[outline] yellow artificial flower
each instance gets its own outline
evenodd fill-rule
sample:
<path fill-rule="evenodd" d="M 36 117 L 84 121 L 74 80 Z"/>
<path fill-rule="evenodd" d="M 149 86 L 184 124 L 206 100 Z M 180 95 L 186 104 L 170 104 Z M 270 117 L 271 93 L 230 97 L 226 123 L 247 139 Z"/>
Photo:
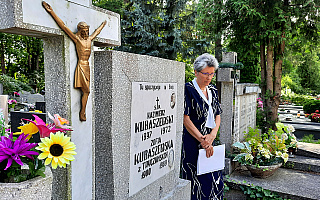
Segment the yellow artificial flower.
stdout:
<path fill-rule="evenodd" d="M 21 130 L 21 132 L 17 132 L 12 134 L 15 135 L 19 135 L 23 133 L 26 135 L 28 134 L 28 135 L 27 139 L 29 140 L 32 136 L 34 134 L 38 132 L 39 131 L 37 127 L 38 126 L 33 125 L 35 124 L 29 123 L 27 124 L 26 124 L 22 126 L 21 126 L 17 128 Z"/>
<path fill-rule="evenodd" d="M 39 110 L 36 110 L 32 111 L 28 111 L 31 112 L 41 113 L 43 112 Z"/>
<path fill-rule="evenodd" d="M 56 170 L 57 166 L 62 167 L 66 167 L 66 164 L 70 164 L 70 161 L 72 161 L 75 159 L 73 155 L 74 155 L 78 154 L 74 151 L 76 148 L 75 144 L 72 142 L 70 142 L 70 137 L 65 136 L 63 132 L 59 132 L 54 133 L 50 133 L 50 138 L 46 137 L 41 139 L 42 142 L 38 144 L 37 150 L 41 150 L 42 152 L 38 157 L 38 159 L 45 159 L 46 157 L 45 164 L 46 165 L 50 165 L 48 164 L 52 163 L 52 168 Z"/>

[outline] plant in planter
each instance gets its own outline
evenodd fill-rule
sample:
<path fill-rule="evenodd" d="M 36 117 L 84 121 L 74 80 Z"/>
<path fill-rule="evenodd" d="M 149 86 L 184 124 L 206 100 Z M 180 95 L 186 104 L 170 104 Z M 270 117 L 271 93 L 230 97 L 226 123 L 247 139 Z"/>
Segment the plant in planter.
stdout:
<path fill-rule="evenodd" d="M 17 103 L 18 102 L 14 99 L 10 99 L 9 101 L 8 99 L 8 106 L 10 110 L 14 110 L 14 108 Z"/>
<path fill-rule="evenodd" d="M 54 169 L 58 167 L 64 167 L 76 158 L 72 157 L 77 153 L 74 151 L 76 148 L 73 142 L 70 142 L 70 137 L 65 135 L 65 131 L 72 131 L 68 125 L 67 129 L 64 124 L 69 122 L 58 115 L 54 115 L 59 117 L 54 118 L 50 115 L 55 122 L 47 125 L 38 116 L 34 115 L 35 121 L 24 119 L 25 120 L 31 122 L 19 127 L 22 132 L 12 133 L 8 136 L 2 136 L 0 142 L 0 182 L 19 182 L 31 179 L 37 176 L 45 177 L 45 165 L 51 164 Z M 38 133 L 38 131 L 41 137 L 41 142 L 36 143 L 34 137 L 30 137 Z M 17 137 L 13 137 L 16 135 L 20 135 Z"/>
<path fill-rule="evenodd" d="M 236 148 L 235 151 L 238 150 L 237 154 L 233 160 L 238 162 L 242 165 L 246 166 L 248 170 L 250 170 L 252 176 L 260 178 L 266 178 L 272 175 L 282 164 L 287 162 L 288 158 L 287 149 L 285 143 L 285 141 L 278 137 L 276 133 L 270 129 L 268 133 L 260 133 L 258 129 L 249 128 L 248 134 L 245 134 L 245 142 L 235 142 L 232 146 Z"/>
<path fill-rule="evenodd" d="M 295 128 L 291 125 L 289 125 L 285 126 L 284 124 L 280 123 L 276 123 L 277 131 L 275 132 L 279 138 L 280 138 L 285 141 L 285 144 L 287 149 L 289 153 L 289 157 L 294 157 L 293 152 L 294 154 L 297 150 L 298 144 L 297 146 L 297 141 L 296 137 L 293 132 L 295 131 Z"/>

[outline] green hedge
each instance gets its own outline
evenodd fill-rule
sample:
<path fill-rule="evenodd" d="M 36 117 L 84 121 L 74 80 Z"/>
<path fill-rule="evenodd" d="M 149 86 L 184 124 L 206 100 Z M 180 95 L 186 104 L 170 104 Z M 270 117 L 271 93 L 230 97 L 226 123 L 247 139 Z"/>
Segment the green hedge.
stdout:
<path fill-rule="evenodd" d="M 320 100 L 310 100 L 309 102 L 305 103 L 303 107 L 304 113 L 308 113 L 309 114 L 313 113 L 317 110 L 320 110 Z"/>
<path fill-rule="evenodd" d="M 16 80 L 13 78 L 9 76 L 3 74 L 1 75 L 0 76 L 0 82 L 3 86 L 3 94 L 11 94 L 16 91 L 17 92 L 22 91 L 22 90 L 31 92 L 32 90 L 32 88 L 28 85 L 27 84 L 20 81 Z"/>

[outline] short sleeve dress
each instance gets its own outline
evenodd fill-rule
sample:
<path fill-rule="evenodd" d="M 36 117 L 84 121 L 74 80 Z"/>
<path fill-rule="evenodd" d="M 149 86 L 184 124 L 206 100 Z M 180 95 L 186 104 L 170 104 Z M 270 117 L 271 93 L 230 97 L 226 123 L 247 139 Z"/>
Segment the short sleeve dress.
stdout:
<path fill-rule="evenodd" d="M 191 200 L 223 200 L 223 192 L 224 186 L 223 182 L 222 171 L 218 171 L 197 176 L 197 161 L 199 149 L 202 148 L 199 142 L 189 133 L 184 126 L 182 141 L 183 140 L 182 148 L 181 163 L 181 177 L 191 181 Z M 193 123 L 200 132 L 204 135 L 209 134 L 212 129 L 207 127 L 205 127 L 207 115 L 209 107 L 199 94 L 196 89 L 192 82 L 185 83 L 185 108 L 184 115 L 188 115 Z M 216 87 L 213 85 L 208 85 L 208 92 L 212 92 L 212 105 L 214 117 L 221 114 L 222 112 L 218 99 L 218 95 Z"/>

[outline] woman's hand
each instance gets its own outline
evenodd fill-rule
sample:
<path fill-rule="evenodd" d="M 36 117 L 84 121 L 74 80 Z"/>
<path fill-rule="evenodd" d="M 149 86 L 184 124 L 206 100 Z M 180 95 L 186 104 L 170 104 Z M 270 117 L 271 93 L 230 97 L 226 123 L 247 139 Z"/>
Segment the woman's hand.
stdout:
<path fill-rule="evenodd" d="M 201 142 L 201 146 L 205 149 L 209 146 L 213 144 L 213 142 L 216 137 L 216 133 L 212 131 L 211 133 L 206 135 L 202 136 L 203 141 Z"/>
<path fill-rule="evenodd" d="M 212 156 L 214 152 L 213 146 L 211 144 L 209 147 L 205 149 L 206 151 L 206 157 L 208 158 Z"/>

